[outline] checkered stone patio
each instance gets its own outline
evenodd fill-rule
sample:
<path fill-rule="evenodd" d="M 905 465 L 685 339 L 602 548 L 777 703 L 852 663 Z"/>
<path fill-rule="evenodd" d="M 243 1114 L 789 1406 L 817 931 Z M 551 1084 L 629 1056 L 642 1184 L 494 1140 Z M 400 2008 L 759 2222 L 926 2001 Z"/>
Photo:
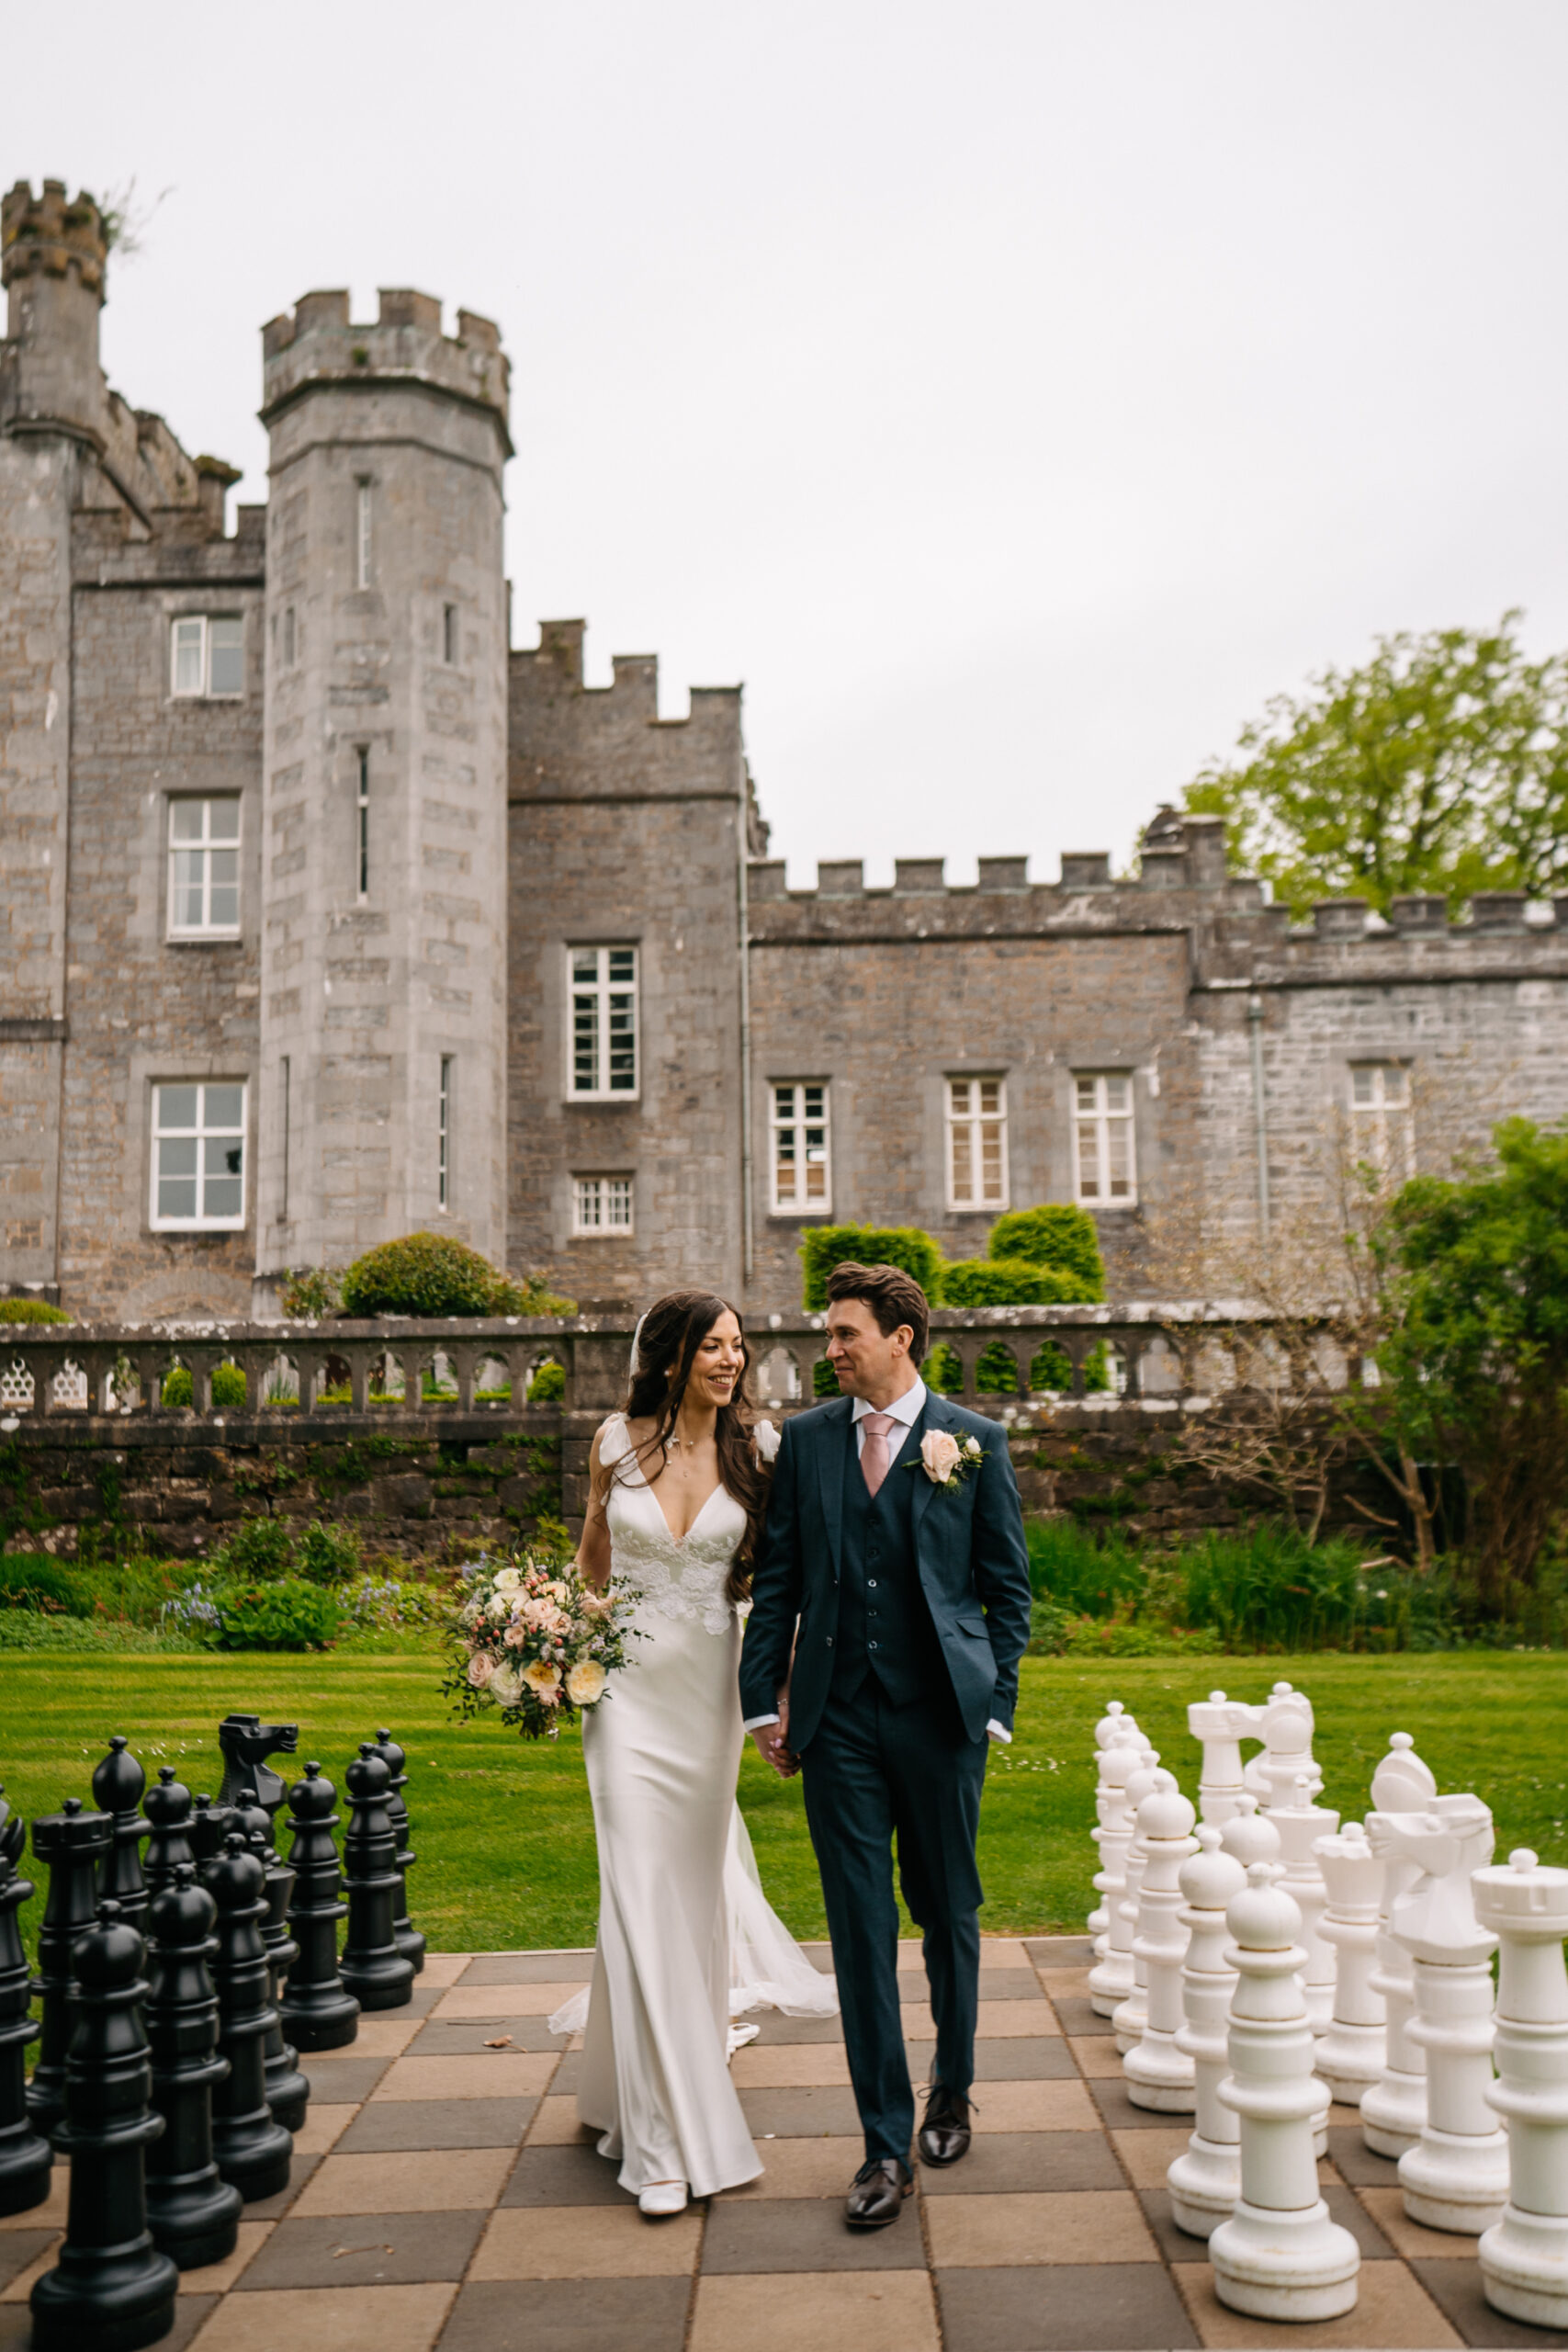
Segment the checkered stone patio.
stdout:
<path fill-rule="evenodd" d="M 411 2008 L 366 2020 L 352 2052 L 307 2061 L 315 2094 L 286 2193 L 247 2210 L 233 2259 L 185 2276 L 172 2346 L 219 2352 L 1167 2352 L 1188 2346 L 1410 2347 L 1568 2346 L 1568 2336 L 1505 2321 L 1482 2301 L 1473 2241 L 1429 2232 L 1404 2220 L 1393 2166 L 1364 2150 L 1352 2109 L 1334 2109 L 1322 2178 L 1334 2216 L 1355 2232 L 1363 2254 L 1359 2308 L 1344 2322 L 1290 2329 L 1238 2318 L 1216 2303 L 1201 2247 L 1172 2227 L 1163 2177 L 1189 2126 L 1143 2114 L 1127 2101 L 1112 2041 L 1084 1995 L 1089 1947 L 1081 1939 L 987 1939 L 983 1958 L 975 2147 L 957 2167 L 921 2174 L 919 2192 L 892 2229 L 861 2238 L 842 2227 L 841 2200 L 861 2153 L 837 2020 L 761 2018 L 760 2040 L 737 2054 L 733 2072 L 767 2168 L 761 2181 L 660 2224 L 644 2221 L 575 2121 L 575 2050 L 560 2051 L 545 2019 L 587 1972 L 585 1952 L 431 1956 Z M 0 2223 L 0 2352 L 28 2344 L 27 2296 L 63 2220 L 63 2172 L 49 2207 Z M 918 1946 L 902 1949 L 910 2065 L 922 2079 L 932 2046 Z"/>

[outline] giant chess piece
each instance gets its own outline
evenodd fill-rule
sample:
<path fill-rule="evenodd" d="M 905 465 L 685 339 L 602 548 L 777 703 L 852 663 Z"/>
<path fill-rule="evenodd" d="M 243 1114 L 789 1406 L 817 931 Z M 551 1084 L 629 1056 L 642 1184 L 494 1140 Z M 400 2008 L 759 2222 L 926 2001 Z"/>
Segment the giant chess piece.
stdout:
<path fill-rule="evenodd" d="M 40 2030 L 29 2016 L 30 1978 L 17 1915 L 34 1892 L 32 1883 L 17 1873 L 26 1838 L 26 1822 L 12 1814 L 0 1790 L 0 2218 L 30 2210 L 47 2199 L 51 2186 L 51 2149 L 33 2127 L 25 2098 L 25 2052 Z"/>
<path fill-rule="evenodd" d="M 1102 1748 L 1122 1738 L 1130 1738 L 1137 1745 L 1142 1745 L 1142 1736 L 1134 1718 L 1121 1701 L 1113 1700 L 1107 1703 L 1106 1712 L 1096 1724 L 1094 1736 L 1097 1748 Z"/>
<path fill-rule="evenodd" d="M 1317 2047 L 1316 2070 L 1337 2101 L 1358 2107 L 1365 2092 L 1382 2079 L 1386 2059 L 1382 2001 L 1372 1986 L 1382 1861 L 1371 1849 L 1361 1823 L 1350 1822 L 1337 1835 L 1317 1839 L 1314 1849 L 1327 1892 L 1327 1905 L 1320 1924 L 1320 1935 L 1334 1951 L 1336 1965 L 1332 2018 Z"/>
<path fill-rule="evenodd" d="M 177 1780 L 174 1766 L 160 1766 L 157 1785 L 148 1790 L 143 1805 L 151 1826 L 143 1870 L 149 1898 L 175 1883 L 175 1874 L 180 1864 L 196 1860 L 189 1836 L 192 1813 L 192 1792 Z"/>
<path fill-rule="evenodd" d="M 64 2114 L 65 2066 L 73 2022 L 74 1975 L 72 1958 L 76 1941 L 93 1927 L 96 1917 L 98 1865 L 109 1847 L 113 1826 L 107 1814 L 84 1812 L 80 1799 L 68 1798 L 59 1814 L 35 1819 L 32 1828 L 34 1852 L 50 1871 L 45 1910 L 38 1939 L 38 1970 L 30 1989 L 43 2003 L 39 2055 L 26 2096 L 28 2111 L 39 2131 L 50 2134 Z"/>
<path fill-rule="evenodd" d="M 411 1825 L 406 1804 L 401 1793 L 408 1781 L 405 1749 L 393 1740 L 389 1730 L 382 1728 L 376 1733 L 376 1748 L 389 1770 L 389 1815 L 393 1834 L 399 1883 L 394 1905 L 393 1934 L 399 1951 L 411 1961 L 416 1975 L 423 1971 L 426 1943 L 424 1936 L 412 1926 L 407 1905 L 406 1873 L 418 1859 L 409 1843 Z"/>
<path fill-rule="evenodd" d="M 1233 2211 L 1240 2194 L 1239 2127 L 1235 2114 L 1219 2101 L 1218 2091 L 1228 2067 L 1227 2037 L 1229 2009 L 1237 1973 L 1225 1962 L 1226 1905 L 1247 1883 L 1246 1868 L 1223 1850 L 1219 1827 L 1204 1823 L 1196 1832 L 1198 1848 L 1180 1867 L 1179 1884 L 1185 1906 L 1179 1917 L 1190 1938 L 1181 1972 L 1184 2019 L 1176 2041 L 1193 2066 L 1195 2126 L 1185 2149 L 1168 2165 L 1167 2179 L 1174 2222 L 1186 2233 L 1206 2240 L 1215 2225 Z"/>
<path fill-rule="evenodd" d="M 1202 1822 L 1222 1826 L 1235 1815 L 1245 1789 L 1241 1752 L 1241 1740 L 1261 1738 L 1262 1708 L 1229 1700 L 1224 1690 L 1215 1690 L 1205 1702 L 1191 1702 L 1187 1711 L 1190 1735 L 1201 1745 L 1202 1758 L 1199 1785 L 1199 1816 Z"/>
<path fill-rule="evenodd" d="M 237 1830 L 227 1837 L 223 1854 L 209 1867 L 204 1881 L 217 1905 L 217 1935 L 212 1973 L 219 2001 L 220 2053 L 229 2061 L 229 2072 L 213 2090 L 213 2146 L 219 2171 L 249 2202 L 276 2194 L 288 2185 L 292 2150 L 292 2136 L 272 2115 L 265 2098 L 265 2046 L 274 2013 L 267 1999 L 268 1964 L 258 1925 L 265 1910 L 264 1869 Z"/>
<path fill-rule="evenodd" d="M 1383 2001 L 1386 2061 L 1380 2080 L 1363 2093 L 1360 2102 L 1362 2141 L 1375 2153 L 1395 2160 L 1417 2142 L 1427 2115 L 1426 2052 L 1408 2032 L 1414 2015 L 1414 1986 L 1410 1958 L 1393 1933 L 1391 1919 L 1393 1905 L 1419 1877 L 1419 1865 L 1394 1848 L 1380 1848 L 1369 1817 L 1368 1835 L 1382 1868 L 1374 1967 L 1369 1981 L 1373 1994 Z M 1391 1736 L 1389 1751 L 1374 1770 L 1371 1787 L 1374 1811 L 1386 1815 L 1422 1812 L 1437 1796 L 1436 1778 L 1415 1752 L 1411 1736 L 1398 1731 Z"/>
<path fill-rule="evenodd" d="M 361 1742 L 357 1758 L 345 1771 L 352 1816 L 344 1841 L 344 1871 L 348 1902 L 348 1926 L 339 1970 L 344 1983 L 367 2012 L 401 2007 L 412 1998 L 414 1971 L 412 1962 L 398 1951 L 393 1933 L 394 1905 L 398 1883 L 395 1845 L 386 1804 L 389 1779 L 386 1765 L 371 1742 Z"/>
<path fill-rule="evenodd" d="M 1568 1870 L 1542 1867 L 1531 1849 L 1515 1849 L 1507 1868 L 1481 1868 L 1471 1880 L 1478 1920 L 1501 1941 L 1495 2041 L 1497 2078 L 1485 2092 L 1489 2103 L 1507 2122 L 1510 2194 L 1503 2217 L 1482 2234 L 1478 2249 L 1484 2297 L 1500 2312 L 1540 2327 L 1568 2331 L 1568 1973 L 1564 1970 L 1563 1939 L 1568 1931 Z"/>
<path fill-rule="evenodd" d="M 1125 1782 L 1124 1798 L 1131 1832 L 1121 1858 L 1121 1891 L 1106 1894 L 1109 1920 L 1106 1952 L 1086 1980 L 1093 2009 L 1112 2020 L 1139 1986 L 1133 1947 L 1136 1916 L 1138 1879 L 1143 1860 L 1136 1835 L 1137 1808 L 1153 1785 L 1159 1753 L 1145 1742 L 1134 1772 Z M 1119 2048 L 1124 2052 L 1132 2041 L 1119 2039 Z M 1137 1855 L 1137 1874 L 1132 1865 Z"/>
<path fill-rule="evenodd" d="M 127 1736 L 118 1734 L 111 1738 L 109 1753 L 94 1770 L 91 1786 L 95 1805 L 112 1818 L 112 1841 L 98 1875 L 99 1896 L 118 1902 L 123 1918 L 141 1931 L 148 1899 L 141 1861 L 141 1844 L 151 1826 L 141 1811 L 147 1782 L 145 1770 L 130 1751 Z"/>
<path fill-rule="evenodd" d="M 1236 1813 L 1224 1826 L 1221 1835 L 1223 1851 L 1247 1871 L 1254 1862 L 1280 1863 L 1281 1837 L 1272 1815 L 1262 1809 L 1256 1794 L 1248 1789 L 1240 1797 Z M 1327 2153 L 1327 2118 L 1332 2097 L 1326 2084 L 1314 2075 L 1317 2103 L 1314 2124 L 1314 2149 L 1320 2158 Z"/>
<path fill-rule="evenodd" d="M 99 1905 L 98 1923 L 82 1935 L 75 1947 L 76 2013 L 66 2065 L 64 2116 L 53 2133 L 56 2147 L 70 2159 L 68 2220 L 56 2265 L 34 2284 L 30 2299 L 35 2352 L 131 2352 L 162 2337 L 174 2326 L 177 2273 L 174 2261 L 156 2247 L 146 2222 L 145 2164 L 147 2146 L 164 2132 L 164 2118 L 152 2109 L 150 2054 L 140 2007 L 148 1989 L 141 1973 L 144 1941 L 110 1899 Z"/>
<path fill-rule="evenodd" d="M 221 1855 L 226 1838 L 232 1825 L 232 1811 L 231 1805 L 216 1804 L 209 1792 L 199 1792 L 196 1795 L 187 1827 L 188 1841 L 200 1876 Z"/>
<path fill-rule="evenodd" d="M 256 1715 L 231 1712 L 219 1725 L 218 1738 L 225 1767 L 218 1800 L 220 1806 L 235 1804 L 244 1790 L 251 1790 L 271 1821 L 285 1798 L 285 1783 L 265 1760 L 273 1754 L 294 1755 L 298 1746 L 298 1724 L 266 1724 Z"/>
<path fill-rule="evenodd" d="M 1229 1900 L 1224 1961 L 1238 1971 L 1228 2030 L 1229 2072 L 1217 2095 L 1239 2118 L 1241 2192 L 1235 2212 L 1216 2224 L 1208 2241 L 1217 2298 L 1231 2309 L 1271 2321 L 1316 2322 L 1342 2316 L 1356 2304 L 1359 2252 L 1352 2233 L 1332 2221 L 1317 2183 L 1314 2132 L 1320 2091 L 1313 2074 L 1313 2037 L 1299 1974 L 1305 1962 L 1298 1908 L 1278 1879 L 1279 1865 L 1253 1863 L 1246 1885 Z"/>
<path fill-rule="evenodd" d="M 1139 1809 L 1138 1827 L 1145 1851 L 1134 1950 L 1144 1964 L 1146 1988 L 1145 2020 L 1139 2041 L 1124 2055 L 1123 2071 L 1130 2101 L 1141 2109 L 1182 2115 L 1194 2111 L 1194 2062 L 1178 2042 L 1183 2018 L 1181 1970 L 1189 1938 L 1183 1923 L 1179 1868 L 1196 1848 L 1193 1837 L 1194 1809 L 1177 1786 L 1174 1776 L 1162 1770 Z"/>
<path fill-rule="evenodd" d="M 1315 1797 L 1324 1782 L 1312 1751 L 1314 1724 L 1312 1707 L 1306 1696 L 1286 1682 L 1277 1682 L 1260 1710 L 1258 1734 L 1264 1741 L 1263 1752 L 1250 1759 L 1244 1771 L 1244 1784 L 1256 1794 L 1264 1809 L 1297 1804 L 1296 1781 L 1304 1776 L 1310 1783 L 1310 1795 Z"/>
<path fill-rule="evenodd" d="M 1099 1866 L 1091 1882 L 1101 1899 L 1086 1921 L 1097 1961 L 1102 1960 L 1110 1947 L 1111 1905 L 1121 1900 L 1124 1888 L 1124 1860 L 1136 1826 L 1126 1795 L 1126 1785 L 1140 1761 L 1141 1751 L 1129 1738 L 1111 1742 L 1098 1751 L 1097 1825 L 1089 1833 L 1098 1849 Z M 1110 1996 L 1090 1993 L 1091 2002 L 1099 2013 L 1109 2015 L 1116 2003 Z"/>
<path fill-rule="evenodd" d="M 148 1984 L 145 2019 L 152 2063 L 152 2105 L 164 2119 L 166 2132 L 147 2152 L 147 2216 L 154 2241 L 183 2270 L 225 2260 L 235 2249 L 243 2199 L 237 2188 L 222 2181 L 213 2156 L 212 2088 L 228 2075 L 229 2063 L 218 2051 L 219 2002 L 208 1966 L 217 1907 L 209 1892 L 197 1883 L 195 1863 L 190 1859 L 176 1864 L 172 1883 L 160 1888 L 149 1906 Z"/>
<path fill-rule="evenodd" d="M 268 1962 L 267 2002 L 274 2014 L 265 2045 L 265 2094 L 273 2117 L 293 2134 L 304 2129 L 310 2085 L 299 2067 L 297 2051 L 285 2040 L 280 2006 L 289 1969 L 299 1958 L 299 1946 L 290 1939 L 286 1917 L 295 1874 L 280 1859 L 272 1843 L 270 1818 L 257 1802 L 254 1790 L 243 1789 L 234 1811 L 235 1824 L 265 1871 L 265 1909 L 260 1927 Z"/>
<path fill-rule="evenodd" d="M 1503 2216 L 1508 2190 L 1507 2145 L 1490 2109 L 1493 1989 L 1489 1964 L 1497 1939 L 1476 1920 L 1471 1874 L 1490 1860 L 1494 1841 L 1492 1814 L 1482 1801 L 1469 1793 L 1433 1799 L 1425 1814 L 1369 1815 L 1368 1833 L 1382 1851 L 1392 1846 L 1420 1865 L 1420 1876 L 1393 1904 L 1391 1928 L 1413 1962 L 1415 2012 L 1408 2035 L 1426 2051 L 1427 2068 L 1427 2120 L 1418 2141 L 1399 2157 L 1399 2177 L 1408 2216 L 1430 2228 L 1478 2235 Z"/>
<path fill-rule="evenodd" d="M 355 2041 L 361 2005 L 344 1986 L 338 1972 L 336 1924 L 347 1911 L 339 1897 L 340 1864 L 333 1833 L 338 1823 L 333 1785 L 321 1776 L 320 1762 L 309 1761 L 303 1777 L 290 1787 L 287 1802 L 295 1825 L 288 1860 L 294 1874 L 294 1892 L 287 1920 L 299 1954 L 290 1965 L 282 2007 L 282 2024 L 297 2048 L 307 2052 L 340 2048 Z"/>
<path fill-rule="evenodd" d="M 1314 1804 L 1314 1783 L 1304 1774 L 1297 1777 L 1291 1803 L 1272 1803 L 1268 1817 L 1279 1833 L 1286 1875 L 1284 1884 L 1302 1915 L 1301 1939 L 1308 1954 L 1303 1972 L 1303 1987 L 1309 2018 L 1315 2034 L 1327 2033 L 1333 2016 L 1336 1977 L 1336 1948 L 1322 1936 L 1321 1925 L 1327 1907 L 1328 1893 L 1316 1850 L 1319 1841 L 1337 1832 L 1339 1814 Z"/>

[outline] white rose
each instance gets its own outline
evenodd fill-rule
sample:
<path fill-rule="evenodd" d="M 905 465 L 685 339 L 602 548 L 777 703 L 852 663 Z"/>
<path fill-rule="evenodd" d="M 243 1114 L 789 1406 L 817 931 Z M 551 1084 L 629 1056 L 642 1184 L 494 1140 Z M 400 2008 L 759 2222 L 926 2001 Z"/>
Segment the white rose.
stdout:
<path fill-rule="evenodd" d="M 513 1661 L 505 1658 L 495 1668 L 489 1684 L 490 1692 L 504 1708 L 516 1704 L 522 1694 L 523 1684 L 521 1673 Z"/>
<path fill-rule="evenodd" d="M 934 1483 L 942 1484 L 949 1478 L 961 1458 L 961 1449 L 955 1438 L 948 1431 L 938 1430 L 930 1431 L 921 1439 L 920 1454 L 927 1476 Z"/>
<path fill-rule="evenodd" d="M 500 1622 L 509 1618 L 512 1612 L 512 1602 L 507 1595 L 498 1594 L 488 1603 L 488 1614 L 493 1621 Z"/>
<path fill-rule="evenodd" d="M 555 1704 L 559 1696 L 559 1682 L 557 1668 L 546 1660 L 534 1660 L 522 1668 L 522 1681 L 543 1704 Z"/>
<path fill-rule="evenodd" d="M 973 1459 L 979 1459 L 982 1454 L 982 1450 L 976 1439 L 971 1434 L 964 1442 L 964 1453 Z"/>
<path fill-rule="evenodd" d="M 753 1429 L 753 1440 L 758 1455 L 764 1464 L 772 1464 L 777 1455 L 781 1442 L 781 1433 L 776 1425 L 764 1419 L 758 1422 Z"/>
<path fill-rule="evenodd" d="M 493 1581 L 497 1592 L 513 1592 L 520 1589 L 523 1577 L 515 1567 L 508 1566 L 497 1571 Z"/>
<path fill-rule="evenodd" d="M 589 1706 L 594 1704 L 602 1696 L 607 1681 L 606 1669 L 598 1660 L 584 1657 L 571 1668 L 566 1679 L 566 1690 L 569 1700 L 576 1706 Z"/>

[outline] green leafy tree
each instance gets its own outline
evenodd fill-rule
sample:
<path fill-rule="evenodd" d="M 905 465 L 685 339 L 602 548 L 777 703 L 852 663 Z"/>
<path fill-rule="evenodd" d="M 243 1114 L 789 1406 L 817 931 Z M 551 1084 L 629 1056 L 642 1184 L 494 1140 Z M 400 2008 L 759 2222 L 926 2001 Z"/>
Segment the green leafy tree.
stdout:
<path fill-rule="evenodd" d="M 1205 768 L 1184 793 L 1187 808 L 1225 817 L 1233 864 L 1269 879 L 1278 897 L 1300 913 L 1316 899 L 1364 895 L 1381 913 L 1399 893 L 1442 892 L 1455 908 L 1477 889 L 1523 888 L 1542 896 L 1568 885 L 1568 655 L 1529 662 L 1517 640 L 1517 614 L 1509 612 L 1492 632 L 1451 629 L 1382 638 L 1371 661 L 1353 671 L 1325 670 L 1303 699 L 1280 695 L 1239 738 L 1239 759 Z"/>
<path fill-rule="evenodd" d="M 820 1313 L 827 1305 L 826 1281 L 835 1266 L 845 1261 L 897 1266 L 920 1284 L 933 1306 L 942 1297 L 943 1258 L 939 1245 L 928 1232 L 910 1227 L 886 1228 L 863 1225 L 847 1224 L 807 1228 L 799 1246 L 804 1275 L 804 1306 L 807 1312 Z"/>
<path fill-rule="evenodd" d="M 987 1256 L 994 1260 L 1024 1260 L 1060 1271 L 1073 1278 L 1076 1286 L 1056 1295 L 1076 1302 L 1098 1302 L 1105 1297 L 1105 1278 L 1097 1229 L 1090 1213 L 1075 1204 L 1050 1204 L 1007 1213 L 998 1218 L 988 1237 Z"/>

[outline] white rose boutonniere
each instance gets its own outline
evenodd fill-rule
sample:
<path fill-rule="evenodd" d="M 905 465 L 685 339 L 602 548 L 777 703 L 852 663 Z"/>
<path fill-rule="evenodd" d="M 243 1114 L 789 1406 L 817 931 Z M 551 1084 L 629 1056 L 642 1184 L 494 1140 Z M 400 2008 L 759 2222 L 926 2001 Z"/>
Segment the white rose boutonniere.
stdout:
<path fill-rule="evenodd" d="M 776 1457 L 781 1444 L 781 1432 L 774 1423 L 764 1419 L 757 1422 L 752 1430 L 753 1442 L 760 1460 L 766 1464 L 771 1464 Z"/>
<path fill-rule="evenodd" d="M 947 1430 L 929 1430 L 920 1442 L 919 1464 L 931 1483 L 947 1491 L 956 1491 L 987 1456 L 977 1440 L 972 1434 L 961 1440 Z"/>

